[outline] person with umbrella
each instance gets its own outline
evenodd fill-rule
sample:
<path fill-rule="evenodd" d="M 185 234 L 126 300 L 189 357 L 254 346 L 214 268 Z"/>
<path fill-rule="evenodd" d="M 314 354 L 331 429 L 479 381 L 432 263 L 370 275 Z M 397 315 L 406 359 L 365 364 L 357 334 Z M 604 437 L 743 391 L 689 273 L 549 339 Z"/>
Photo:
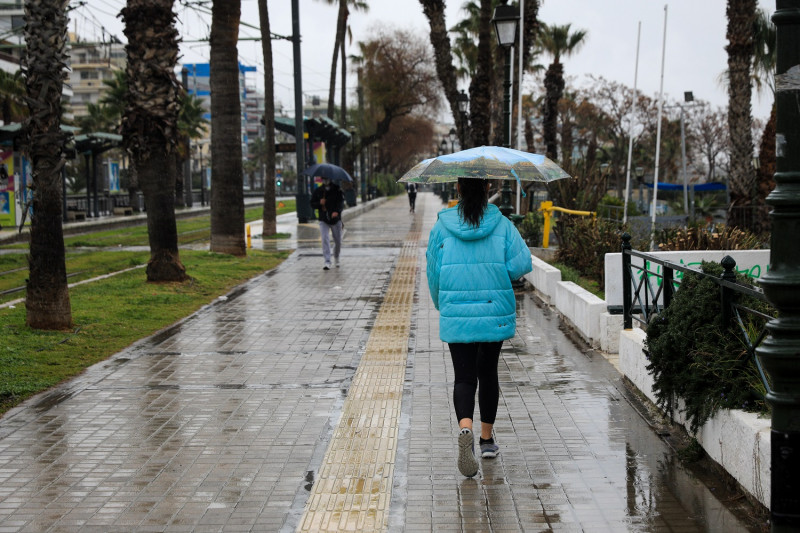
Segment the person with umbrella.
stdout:
<path fill-rule="evenodd" d="M 340 256 L 343 227 L 341 216 L 345 206 L 345 200 L 344 195 L 336 180 L 322 175 L 322 184 L 314 190 L 310 202 L 312 208 L 317 209 L 324 261 L 323 270 L 331 270 L 331 255 L 330 236 L 332 232 L 334 242 L 333 257 L 336 268 L 340 266 Z M 310 173 L 314 167 L 310 167 Z M 318 168 L 317 172 L 322 173 Z M 313 165 L 317 167 L 322 165 Z"/>
<path fill-rule="evenodd" d="M 495 205 L 488 204 L 489 180 L 461 177 L 457 183 L 459 201 L 456 206 L 442 210 L 430 234 L 426 256 L 428 284 L 434 305 L 440 312 L 440 339 L 448 344 L 455 373 L 453 399 L 460 430 L 458 437 L 458 469 L 464 476 L 471 477 L 478 472 L 478 463 L 474 452 L 473 419 L 476 389 L 478 394 L 481 423 L 479 444 L 482 458 L 495 458 L 500 451 L 493 439 L 493 430 L 499 399 L 498 361 L 503 341 L 514 336 L 516 325 L 516 304 L 512 282 L 532 270 L 531 254 L 519 232 Z"/>
<path fill-rule="evenodd" d="M 515 180 L 520 188 L 522 180 L 547 183 L 571 177 L 546 156 L 503 147 L 481 146 L 420 161 L 398 180 L 405 183 L 440 183 L 457 182 L 458 205 L 441 211 L 429 237 L 426 257 L 428 284 L 434 305 L 440 314 L 440 339 L 448 344 L 455 371 L 453 399 L 460 430 L 458 437 L 458 469 L 464 476 L 471 477 L 478 472 L 478 463 L 474 452 L 473 417 L 476 389 L 478 393 L 481 423 L 479 444 L 482 458 L 495 458 L 500 450 L 492 438 L 499 399 L 498 361 L 503 341 L 514 336 L 516 327 L 516 305 L 512 282 L 532 270 L 531 254 L 518 231 L 496 206 L 488 204 L 489 179 Z"/>

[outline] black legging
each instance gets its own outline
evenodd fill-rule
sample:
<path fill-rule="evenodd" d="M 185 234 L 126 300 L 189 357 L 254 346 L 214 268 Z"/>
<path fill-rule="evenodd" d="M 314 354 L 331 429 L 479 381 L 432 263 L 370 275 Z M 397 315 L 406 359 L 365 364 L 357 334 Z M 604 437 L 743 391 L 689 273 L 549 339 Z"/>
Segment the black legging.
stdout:
<path fill-rule="evenodd" d="M 499 400 L 499 383 L 497 370 L 502 341 L 498 342 L 460 343 L 448 343 L 454 367 L 455 379 L 453 398 L 456 413 L 458 420 L 465 418 L 472 419 L 475 405 L 475 393 L 480 380 L 480 386 L 478 393 L 481 421 L 490 424 L 494 424 Z"/>

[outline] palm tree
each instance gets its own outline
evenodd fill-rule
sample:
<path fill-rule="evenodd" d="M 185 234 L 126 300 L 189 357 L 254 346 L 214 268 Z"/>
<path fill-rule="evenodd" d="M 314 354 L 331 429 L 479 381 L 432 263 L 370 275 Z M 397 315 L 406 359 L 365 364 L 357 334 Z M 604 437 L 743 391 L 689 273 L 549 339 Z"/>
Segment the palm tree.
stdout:
<path fill-rule="evenodd" d="M 466 11 L 467 16 L 448 30 L 455 35 L 453 47 L 453 52 L 458 61 L 459 65 L 457 72 L 460 79 L 471 80 L 476 73 L 477 67 L 478 48 L 477 39 L 479 29 L 481 14 L 481 8 L 480 4 L 472 1 L 466 3 L 462 6 L 462 10 Z"/>
<path fill-rule="evenodd" d="M 756 0 L 727 0 L 727 44 L 729 81 L 728 88 L 729 99 L 728 114 L 728 124 L 730 140 L 730 176 L 729 180 L 730 204 L 728 211 L 728 224 L 746 227 L 744 208 L 749 207 L 756 194 L 756 176 L 751 164 L 753 152 L 751 101 L 751 67 L 754 51 L 754 43 L 753 30 L 756 19 Z"/>
<path fill-rule="evenodd" d="M 87 114 L 77 118 L 77 124 L 82 133 L 101 132 L 116 132 L 119 126 L 119 117 L 111 108 L 104 104 L 95 104 L 89 103 L 87 107 Z"/>
<path fill-rule="evenodd" d="M 122 127 L 124 143 L 132 158 L 145 199 L 150 249 L 150 259 L 146 269 L 148 281 L 183 281 L 186 277 L 185 269 L 179 258 L 175 212 L 175 193 L 176 169 L 174 164 L 178 140 L 178 117 L 180 105 L 179 84 L 174 72 L 178 56 L 178 33 L 175 27 L 176 16 L 173 10 L 173 0 L 129 0 L 120 13 L 125 26 L 124 31 L 127 38 L 127 75 L 128 89 Z"/>
<path fill-rule="evenodd" d="M 276 219 L 277 215 L 275 191 L 275 160 L 274 85 L 273 64 L 268 6 L 266 0 L 258 0 L 260 24 L 262 35 L 262 51 L 264 66 L 264 100 L 265 104 L 263 119 L 265 130 L 265 135 L 262 153 L 257 155 L 262 156 L 265 171 L 264 190 L 264 200 L 262 216 L 262 236 L 269 236 L 277 234 L 277 226 Z"/>
<path fill-rule="evenodd" d="M 99 103 L 107 107 L 110 113 L 113 113 L 117 127 L 116 131 L 120 131 L 122 118 L 124 114 L 128 89 L 127 75 L 125 70 L 116 70 L 112 79 L 103 80 L 103 84 L 108 88 L 104 95 L 100 98 Z M 139 181 L 138 174 L 133 160 L 128 160 L 127 175 L 127 185 L 129 200 L 129 204 L 133 210 L 138 212 L 141 210 L 140 201 L 138 193 L 139 189 Z M 126 155 L 123 151 L 123 159 Z"/>
<path fill-rule="evenodd" d="M 350 8 L 363 11 L 368 11 L 368 7 L 367 3 L 361 0 L 324 0 L 328 5 L 338 4 L 337 28 L 333 50 L 329 89 L 327 116 L 332 120 L 334 120 L 336 77 L 338 58 L 341 54 L 342 62 L 341 76 L 342 80 L 340 119 L 342 128 L 346 125 L 346 72 L 347 74 L 346 62 L 345 43 L 346 37 L 350 32 L 347 22 L 350 12 Z"/>
<path fill-rule="evenodd" d="M 561 25 L 550 25 L 542 23 L 538 39 L 540 47 L 553 58 L 553 62 L 549 65 L 545 74 L 544 86 L 546 95 L 543 110 L 543 133 L 546 154 L 550 159 L 557 160 L 557 133 L 558 103 L 562 95 L 565 86 L 563 65 L 560 60 L 562 56 L 567 57 L 577 52 L 585 42 L 587 30 L 576 30 L 571 33 L 571 24 Z"/>
<path fill-rule="evenodd" d="M 125 108 L 125 104 L 128 88 L 126 70 L 115 70 L 113 77 L 114 78 L 103 80 L 103 84 L 108 88 L 101 98 L 99 103 L 106 105 L 120 120 L 123 115 Z"/>
<path fill-rule="evenodd" d="M 214 164 L 212 171 L 211 204 L 211 251 L 239 256 L 246 255 L 243 191 L 243 177 L 241 139 L 241 110 L 239 92 L 239 74 L 237 44 L 241 9 L 240 0 L 214 0 L 212 10 L 210 61 L 211 116 L 212 126 L 211 151 Z"/>
<path fill-rule="evenodd" d="M 26 93 L 26 86 L 19 70 L 12 74 L 4 70 L 0 70 L 0 117 L 4 124 L 20 121 L 26 114 L 26 109 L 24 101 L 24 97 Z"/>
<path fill-rule="evenodd" d="M 188 92 L 184 89 L 181 95 L 181 104 L 178 119 L 178 130 L 179 138 L 178 149 L 176 153 L 176 202 L 179 207 L 185 207 L 183 173 L 184 166 L 190 158 L 191 140 L 201 138 L 205 135 L 205 127 L 209 121 L 203 116 L 206 112 L 203 104 L 203 100 L 196 95 Z"/>
<path fill-rule="evenodd" d="M 459 135 L 467 129 L 463 121 L 458 105 L 457 71 L 453 64 L 451 47 L 444 16 L 445 5 L 444 0 L 419 0 L 425 15 L 428 19 L 430 28 L 430 38 L 434 53 L 437 76 L 443 88 Z M 489 84 L 490 78 L 487 74 L 487 78 L 477 85 L 480 91 L 476 93 L 470 87 L 472 132 L 472 142 L 479 142 L 484 140 L 482 135 L 484 122 L 488 125 L 488 108 L 480 104 L 482 99 L 489 100 Z M 481 0 L 482 25 L 485 20 L 488 38 L 489 22 L 491 15 L 491 0 Z M 481 56 L 481 50 L 488 50 L 489 42 L 482 34 L 479 43 L 478 69 L 481 69 L 481 58 L 488 65 L 491 61 L 491 57 Z M 461 138 L 460 143 L 463 147 L 468 145 L 466 139 Z M 486 120 L 481 120 L 483 113 L 486 113 Z M 488 129 L 484 138 L 488 142 Z M 489 12 L 489 18 L 485 18 L 485 12 Z"/>
<path fill-rule="evenodd" d="M 61 169 L 64 163 L 63 149 L 66 139 L 61 131 L 62 89 L 66 74 L 65 53 L 67 38 L 66 0 L 30 0 L 25 3 L 25 34 L 26 47 L 22 68 L 25 79 L 28 106 L 30 113 L 24 127 L 27 149 L 32 165 L 33 211 L 30 234 L 29 271 L 26 299 L 26 324 L 33 328 L 58 330 L 69 328 L 72 324 L 71 308 L 66 274 L 65 251 L 61 221 Z"/>
<path fill-rule="evenodd" d="M 770 115 L 763 132 L 759 149 L 758 158 L 756 203 L 758 207 L 754 228 L 757 233 L 762 234 L 770 230 L 769 207 L 766 203 L 766 198 L 775 187 L 774 175 L 776 171 L 776 153 L 775 149 L 776 129 L 776 107 L 773 103 Z M 774 77 L 777 62 L 776 35 L 776 29 L 770 18 L 766 9 L 759 9 L 754 26 L 754 52 L 753 77 L 757 91 L 761 92 L 765 84 L 771 91 L 774 99 L 775 90 Z"/>

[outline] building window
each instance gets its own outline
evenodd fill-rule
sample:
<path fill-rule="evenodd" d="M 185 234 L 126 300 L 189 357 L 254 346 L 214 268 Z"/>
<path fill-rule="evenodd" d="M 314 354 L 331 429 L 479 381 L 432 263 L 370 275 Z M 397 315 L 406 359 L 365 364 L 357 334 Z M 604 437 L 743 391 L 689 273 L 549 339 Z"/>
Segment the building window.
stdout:
<path fill-rule="evenodd" d="M 93 79 L 99 79 L 99 72 L 95 70 L 91 70 L 93 71 L 82 71 L 81 74 L 81 78 L 82 80 Z"/>

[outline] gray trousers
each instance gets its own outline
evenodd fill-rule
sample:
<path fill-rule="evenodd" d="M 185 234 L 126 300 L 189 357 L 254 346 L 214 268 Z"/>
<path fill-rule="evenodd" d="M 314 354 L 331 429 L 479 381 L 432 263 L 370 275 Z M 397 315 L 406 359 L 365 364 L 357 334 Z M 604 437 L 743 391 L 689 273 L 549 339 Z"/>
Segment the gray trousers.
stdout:
<path fill-rule="evenodd" d="M 334 225 L 330 225 L 323 221 L 319 221 L 319 225 L 321 237 L 323 254 L 325 263 L 327 264 L 331 263 L 331 258 L 330 235 L 332 232 L 334 243 L 334 249 L 333 254 L 334 258 L 338 259 L 340 253 L 343 227 L 342 221 L 340 220 Z"/>

